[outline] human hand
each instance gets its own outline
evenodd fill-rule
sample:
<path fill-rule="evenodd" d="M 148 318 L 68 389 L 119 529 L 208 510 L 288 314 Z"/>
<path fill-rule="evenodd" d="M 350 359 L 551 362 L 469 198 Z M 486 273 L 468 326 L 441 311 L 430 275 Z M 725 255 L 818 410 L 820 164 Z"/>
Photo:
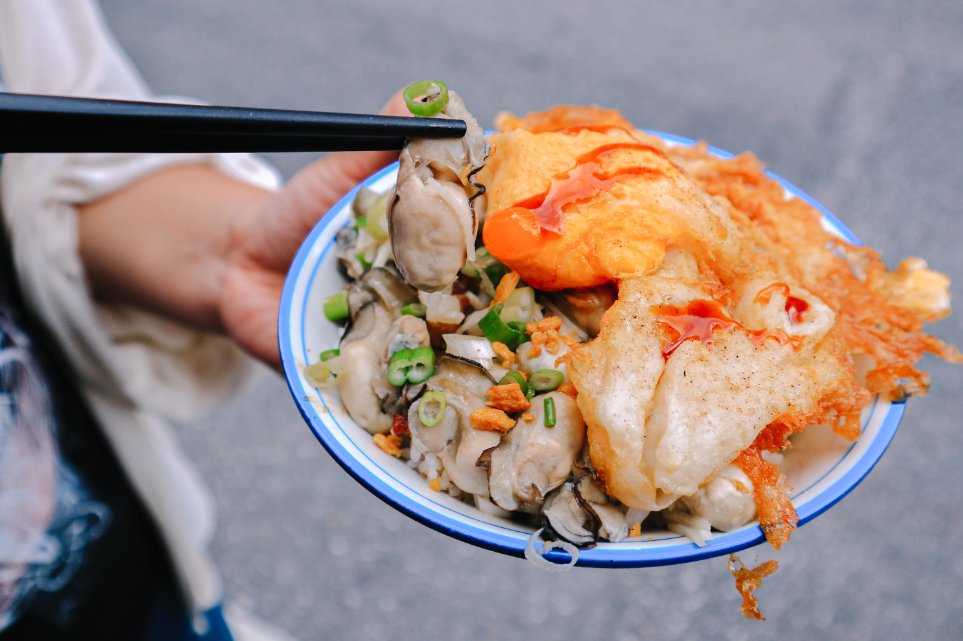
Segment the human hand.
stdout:
<path fill-rule="evenodd" d="M 225 255 L 225 265 L 218 302 L 218 312 L 223 331 L 251 354 L 279 370 L 280 362 L 277 340 L 277 319 L 284 278 L 291 262 L 304 239 L 324 213 L 361 181 L 396 158 L 398 152 L 347 152 L 328 155 L 303 169 L 289 181 L 281 191 L 260 200 L 236 217 Z M 381 114 L 405 116 L 410 114 L 399 91 L 381 110 Z"/>
<path fill-rule="evenodd" d="M 331 154 L 301 170 L 280 192 L 272 193 L 233 179 L 208 165 L 178 165 L 155 172 L 103 198 L 79 206 L 79 248 L 89 286 L 101 301 L 136 305 L 198 329 L 226 334 L 246 351 L 275 368 L 281 368 L 277 339 L 277 316 L 285 275 L 301 243 L 322 215 L 359 182 L 397 157 L 397 152 L 354 152 Z M 386 115 L 408 115 L 400 91 L 381 110 Z"/>

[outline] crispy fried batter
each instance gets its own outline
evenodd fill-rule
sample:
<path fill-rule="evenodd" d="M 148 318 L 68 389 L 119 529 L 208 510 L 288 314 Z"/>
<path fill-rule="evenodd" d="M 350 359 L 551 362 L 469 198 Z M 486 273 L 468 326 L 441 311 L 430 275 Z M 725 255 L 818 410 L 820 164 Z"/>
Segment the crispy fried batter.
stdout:
<path fill-rule="evenodd" d="M 582 344 L 574 336 L 568 335 L 561 335 L 561 339 L 563 344 L 570 348 L 576 347 Z"/>
<path fill-rule="evenodd" d="M 949 278 L 943 274 L 930 270 L 926 261 L 921 258 L 913 257 L 902 260 L 896 270 L 885 274 L 883 284 L 887 297 L 893 304 L 910 310 L 927 322 L 933 322 L 950 315 Z"/>
<path fill-rule="evenodd" d="M 510 296 L 517 286 L 520 280 L 520 275 L 512 270 L 502 277 L 495 291 L 492 303 L 492 307 L 496 304 L 504 302 Z"/>
<path fill-rule="evenodd" d="M 599 336 L 581 346 L 559 335 L 560 319 L 528 324 L 530 358 L 569 346 L 568 368 L 586 424 L 592 462 L 610 494 L 633 508 L 661 509 L 734 460 L 753 481 L 758 514 L 769 541 L 778 549 L 792 535 L 797 519 L 786 478 L 761 453 L 788 448 L 788 436 L 814 424 L 827 424 L 846 439 L 858 438 L 860 410 L 877 394 L 892 400 L 926 392 L 930 377 L 915 365 L 927 351 L 952 362 L 963 362 L 963 353 L 923 332 L 923 324 L 949 314 L 948 280 L 916 258 L 890 273 L 875 250 L 848 243 L 823 228 L 821 213 L 802 198 L 787 197 L 784 185 L 766 175 L 763 164 L 750 153 L 723 160 L 712 155 L 707 145 L 669 146 L 656 137 L 636 131 L 615 112 L 596 108 L 561 107 L 522 118 L 500 116 L 497 144 L 485 167 L 490 213 L 485 230 L 485 246 L 529 284 L 544 289 L 584 288 L 604 281 L 618 283 L 619 299 L 601 318 Z M 689 332 L 699 315 L 687 313 L 679 321 L 677 351 L 660 353 L 665 328 L 653 321 L 653 308 L 668 304 L 686 305 L 697 298 L 719 304 L 735 322 L 734 328 L 711 327 Z"/>
<path fill-rule="evenodd" d="M 779 566 L 776 560 L 768 560 L 753 568 L 746 568 L 741 560 L 732 553 L 729 558 L 728 569 L 735 579 L 735 584 L 743 599 L 741 611 L 746 618 L 764 621 L 765 618 L 759 609 L 757 599 L 754 593 L 761 585 L 764 578 L 776 572 Z"/>
<path fill-rule="evenodd" d="M 516 422 L 503 411 L 495 408 L 485 407 L 476 409 L 470 416 L 470 420 L 472 427 L 479 430 L 490 431 L 507 432 L 513 428 Z"/>
<path fill-rule="evenodd" d="M 552 330 L 558 331 L 561 327 L 561 317 L 550 315 L 537 322 L 531 322 L 526 324 L 526 329 L 529 334 L 539 331 L 546 332 Z"/>
<path fill-rule="evenodd" d="M 373 442 L 381 449 L 388 454 L 396 458 L 401 456 L 401 451 L 402 437 L 396 434 L 384 435 L 386 434 L 375 434 L 373 437 Z"/>
<path fill-rule="evenodd" d="M 529 409 L 532 406 L 530 402 L 522 391 L 520 386 L 517 382 L 493 386 L 488 389 L 487 394 L 489 399 L 488 404 L 492 407 L 508 412 L 521 412 Z"/>
<path fill-rule="evenodd" d="M 497 341 L 492 343 L 493 349 L 498 357 L 501 358 L 501 365 L 506 368 L 510 368 L 516 359 L 516 355 L 509 349 L 507 345 Z"/>
<path fill-rule="evenodd" d="M 563 106 L 554 106 L 546 111 L 530 113 L 522 119 L 506 112 L 499 113 L 496 118 L 496 127 L 504 131 L 523 129 L 535 133 L 572 130 L 582 128 L 596 129 L 615 128 L 629 130 L 635 129 L 618 111 L 597 106 Z"/>
<path fill-rule="evenodd" d="M 949 310 L 948 281 L 940 274 L 930 271 L 917 259 L 902 263 L 896 272 L 888 272 L 878 253 L 870 248 L 851 245 L 825 230 L 818 211 L 800 198 L 786 199 L 781 185 L 765 175 L 763 164 L 751 154 L 743 154 L 729 160 L 713 157 L 704 143 L 691 147 L 674 147 L 667 151 L 671 159 L 684 168 L 712 195 L 722 197 L 763 231 L 786 258 L 788 267 L 800 282 L 832 308 L 837 315 L 834 331 L 845 343 L 850 353 L 861 352 L 873 358 L 874 366 L 866 376 L 865 389 L 869 394 L 880 394 L 889 399 L 903 398 L 906 394 L 925 394 L 930 377 L 914 364 L 927 352 L 954 363 L 963 362 L 963 358 L 958 349 L 922 332 L 923 323 L 946 315 Z M 855 429 L 852 424 L 858 416 L 845 395 L 838 395 L 834 403 L 825 405 L 826 414 L 851 423 L 848 429 L 834 421 L 837 431 L 852 434 Z M 909 385 L 901 385 L 901 379 L 910 379 Z"/>
<path fill-rule="evenodd" d="M 543 347 L 551 354 L 557 354 L 561 348 L 564 340 L 559 333 L 561 326 L 561 319 L 557 316 L 548 316 L 537 322 L 529 322 L 526 326 L 526 331 L 530 334 L 531 341 L 528 353 L 528 358 L 534 358 L 540 356 Z"/>
<path fill-rule="evenodd" d="M 557 370 L 560 366 L 570 363 L 574 355 L 574 351 L 570 351 L 555 359 L 554 365 Z M 569 347 L 576 347 L 581 344 L 576 342 L 574 345 L 570 345 Z"/>
<path fill-rule="evenodd" d="M 578 392 L 576 388 L 572 383 L 568 381 L 564 381 L 557 389 L 557 391 L 564 393 L 573 398 L 577 398 Z"/>
<path fill-rule="evenodd" d="M 780 469 L 762 458 L 759 439 L 768 440 L 768 435 L 764 431 L 752 445 L 741 452 L 734 462 L 749 478 L 753 484 L 753 496 L 757 509 L 758 519 L 769 543 L 777 550 L 788 541 L 796 527 L 798 516 L 791 501 L 791 489 Z"/>

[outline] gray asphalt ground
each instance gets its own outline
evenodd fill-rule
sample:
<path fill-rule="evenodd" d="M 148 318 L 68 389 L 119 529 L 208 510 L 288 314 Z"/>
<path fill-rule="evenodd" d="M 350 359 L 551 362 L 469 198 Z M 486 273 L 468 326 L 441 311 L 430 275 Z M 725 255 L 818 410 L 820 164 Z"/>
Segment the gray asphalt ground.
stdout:
<path fill-rule="evenodd" d="M 906 255 L 921 255 L 954 278 L 957 301 L 963 284 L 959 199 L 963 177 L 963 2 L 543 2 L 466 2 L 169 0 L 149 3 L 103 0 L 110 23 L 155 89 L 224 104 L 354 111 L 375 110 L 393 90 L 416 79 L 441 78 L 457 88 L 484 125 L 502 108 L 521 113 L 559 103 L 596 102 L 618 108 L 639 125 L 707 140 L 730 151 L 752 150 L 772 167 L 829 206 L 893 265 Z M 767 623 L 744 622 L 724 559 L 666 568 L 545 574 L 526 563 L 452 540 L 398 514 L 351 480 L 312 438 L 281 380 L 267 373 L 223 411 L 180 432 L 220 503 L 220 527 L 213 550 L 223 569 L 227 596 L 303 639 L 583 639 L 957 639 L 963 632 L 963 511 L 960 507 L 963 466 L 961 370 L 930 359 L 934 383 L 929 397 L 911 401 L 896 439 L 873 473 L 843 503 L 801 529 L 778 556 L 783 568 L 759 592 Z M 932 327 L 940 337 L 963 345 L 963 313 Z M 287 175 L 309 160 L 309 155 L 271 156 Z"/>

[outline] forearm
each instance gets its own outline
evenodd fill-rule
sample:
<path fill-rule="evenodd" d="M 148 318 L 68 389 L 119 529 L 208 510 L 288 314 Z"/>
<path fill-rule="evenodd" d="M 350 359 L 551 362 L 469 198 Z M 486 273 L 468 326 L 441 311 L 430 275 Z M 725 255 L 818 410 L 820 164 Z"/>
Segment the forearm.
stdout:
<path fill-rule="evenodd" d="M 196 328 L 211 331 L 224 331 L 220 302 L 236 231 L 271 194 L 266 191 L 232 179 L 207 166 L 187 165 L 165 169 L 133 183 L 103 199 L 84 205 L 79 209 L 79 250 L 92 291 L 101 300 L 134 304 Z"/>

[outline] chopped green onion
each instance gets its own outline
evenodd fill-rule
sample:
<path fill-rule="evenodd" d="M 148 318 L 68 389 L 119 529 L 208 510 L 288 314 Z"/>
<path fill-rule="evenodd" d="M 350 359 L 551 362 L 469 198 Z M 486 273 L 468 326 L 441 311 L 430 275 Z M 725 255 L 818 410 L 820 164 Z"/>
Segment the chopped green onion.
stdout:
<path fill-rule="evenodd" d="M 500 342 L 506 345 L 509 349 L 514 350 L 523 340 L 521 339 L 526 336 L 524 332 L 513 328 L 504 322 L 500 316 L 503 306 L 499 304 L 491 308 L 487 314 L 480 320 L 478 325 L 487 339 L 492 342 Z"/>
<path fill-rule="evenodd" d="M 386 375 L 389 383 L 400 388 L 406 383 L 419 384 L 425 381 L 433 375 L 435 370 L 434 363 L 434 353 L 430 347 L 424 346 L 412 349 L 408 348 L 402 349 L 394 353 L 390 359 Z"/>
<path fill-rule="evenodd" d="M 358 230 L 365 228 L 367 224 L 367 219 L 365 215 L 360 215 L 355 219 L 354 228 Z"/>
<path fill-rule="evenodd" d="M 400 310 L 402 315 L 409 315 L 421 318 L 425 318 L 427 309 L 425 305 L 421 303 L 412 303 L 404 306 Z"/>
<path fill-rule="evenodd" d="M 365 212 L 365 229 L 375 240 L 382 241 L 388 239 L 389 235 L 386 213 L 387 200 L 388 194 L 386 193 L 381 196 L 370 205 Z"/>
<path fill-rule="evenodd" d="M 544 399 L 544 425 L 547 427 L 554 427 L 556 424 L 556 416 L 554 400 L 551 396 Z"/>
<path fill-rule="evenodd" d="M 527 394 L 529 391 L 529 385 L 521 374 L 516 371 L 509 371 L 498 381 L 498 385 L 504 385 L 514 383 L 518 384 L 523 394 Z"/>
<path fill-rule="evenodd" d="M 332 376 L 332 373 L 328 367 L 321 363 L 315 363 L 306 367 L 304 371 L 306 377 L 311 384 L 315 386 L 321 386 L 326 385 L 329 380 Z"/>
<path fill-rule="evenodd" d="M 407 379 L 410 384 L 419 384 L 424 382 L 434 374 L 435 370 L 435 358 L 433 350 L 428 345 L 412 349 L 411 364 L 407 374 Z"/>
<path fill-rule="evenodd" d="M 498 262 L 483 268 L 486 274 L 492 282 L 492 283 L 496 288 L 503 276 L 509 272 L 508 268 L 504 265 Z"/>
<path fill-rule="evenodd" d="M 324 351 L 319 355 L 319 360 L 322 362 L 326 361 L 332 358 L 340 355 L 340 350 L 336 348 L 337 349 L 332 349 Z"/>
<path fill-rule="evenodd" d="M 540 369 L 532 373 L 529 379 L 529 385 L 538 392 L 545 392 L 554 390 L 560 386 L 564 380 L 564 374 L 558 370 L 550 369 Z"/>
<path fill-rule="evenodd" d="M 518 321 L 509 321 L 507 324 L 509 328 L 510 328 L 520 333 L 521 335 L 518 341 L 519 345 L 523 344 L 531 340 L 530 336 L 526 332 L 527 327 L 525 322 Z"/>
<path fill-rule="evenodd" d="M 413 350 L 407 348 L 399 350 L 393 354 L 389 362 L 387 373 L 387 378 L 390 384 L 399 387 L 404 385 L 407 379 L 407 375 L 408 371 L 411 366 L 411 359 L 413 354 Z"/>
<path fill-rule="evenodd" d="M 372 268 L 373 264 L 371 261 L 368 261 L 364 253 L 365 252 L 359 252 L 356 256 L 357 259 L 362 266 L 362 270 L 366 272 Z"/>
<path fill-rule="evenodd" d="M 344 320 L 349 316 L 349 312 L 347 295 L 347 291 L 342 290 L 328 297 L 323 303 L 323 309 L 325 317 L 332 322 L 338 322 Z"/>
<path fill-rule="evenodd" d="M 444 416 L 446 407 L 446 398 L 443 392 L 439 391 L 428 391 L 421 397 L 418 407 L 418 415 L 421 422 L 425 427 L 432 427 L 438 424 Z"/>
<path fill-rule="evenodd" d="M 432 117 L 443 111 L 447 105 L 449 98 L 447 85 L 440 81 L 422 81 L 411 84 L 404 90 L 403 94 L 407 107 L 413 115 L 421 117 Z"/>
<path fill-rule="evenodd" d="M 531 401 L 535 395 L 536 393 L 534 389 L 533 388 L 529 386 L 526 391 L 525 394 L 527 400 Z"/>

